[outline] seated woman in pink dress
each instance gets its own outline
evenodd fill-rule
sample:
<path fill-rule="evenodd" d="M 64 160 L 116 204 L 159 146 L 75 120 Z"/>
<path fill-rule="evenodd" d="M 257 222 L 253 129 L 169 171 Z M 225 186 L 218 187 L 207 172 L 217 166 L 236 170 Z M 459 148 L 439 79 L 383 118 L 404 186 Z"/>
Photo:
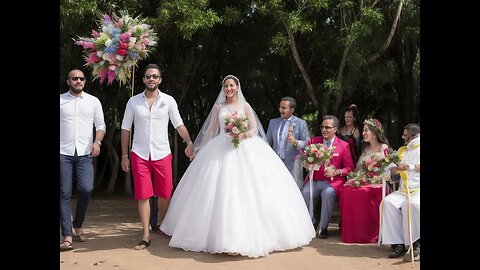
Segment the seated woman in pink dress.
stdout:
<path fill-rule="evenodd" d="M 381 124 L 377 119 L 370 118 L 364 121 L 363 134 L 365 148 L 359 158 L 354 171 L 347 177 L 347 181 L 343 187 L 340 199 L 341 227 L 341 237 L 343 242 L 348 243 L 372 243 L 377 242 L 379 230 L 379 206 L 382 199 L 382 190 L 381 177 L 385 170 L 386 165 L 388 164 L 384 158 L 388 155 L 389 146 Z"/>

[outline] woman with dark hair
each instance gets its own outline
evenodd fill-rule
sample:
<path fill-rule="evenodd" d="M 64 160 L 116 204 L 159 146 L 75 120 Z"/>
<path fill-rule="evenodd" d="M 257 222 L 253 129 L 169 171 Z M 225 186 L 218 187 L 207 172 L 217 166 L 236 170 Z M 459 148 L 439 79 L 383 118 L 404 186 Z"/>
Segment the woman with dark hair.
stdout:
<path fill-rule="evenodd" d="M 230 74 L 222 80 L 222 87 L 216 101 L 195 140 L 193 160 L 185 172 L 174 192 L 165 218 L 160 228 L 164 233 L 171 236 L 169 246 L 191 251 L 211 253 L 223 253 L 253 257 L 265 256 L 274 251 L 283 251 L 306 245 L 315 237 L 315 232 L 302 196 L 292 176 L 277 154 L 267 142 L 264 130 L 256 114 L 243 95 L 238 78 Z M 235 115 L 243 119 L 249 119 L 240 126 L 230 127 L 231 120 Z"/>
<path fill-rule="evenodd" d="M 374 243 L 378 241 L 379 227 L 379 206 L 382 199 L 382 176 L 389 173 L 385 158 L 390 150 L 389 144 L 384 134 L 383 128 L 381 124 L 377 119 L 370 118 L 364 121 L 363 134 L 365 147 L 356 164 L 355 170 L 347 177 L 347 181 L 343 187 L 340 198 L 341 228 L 341 238 L 344 243 Z"/>
<path fill-rule="evenodd" d="M 338 136 L 343 140 L 349 143 L 350 150 L 354 163 L 356 163 L 360 154 L 362 150 L 362 141 L 360 137 L 360 131 L 358 126 L 359 116 L 359 112 L 358 108 L 355 104 L 351 104 L 344 112 L 344 117 L 345 125 L 341 128 Z"/>

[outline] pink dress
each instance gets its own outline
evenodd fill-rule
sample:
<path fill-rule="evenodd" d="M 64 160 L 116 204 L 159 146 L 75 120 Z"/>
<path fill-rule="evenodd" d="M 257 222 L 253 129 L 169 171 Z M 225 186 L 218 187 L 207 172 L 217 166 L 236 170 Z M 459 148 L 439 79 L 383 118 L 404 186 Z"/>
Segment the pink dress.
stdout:
<path fill-rule="evenodd" d="M 340 199 L 341 227 L 341 240 L 345 243 L 374 243 L 378 241 L 379 227 L 379 208 L 382 198 L 382 184 L 371 184 L 359 187 L 343 186 L 342 191 L 342 195 Z M 360 157 L 357 166 L 364 160 L 367 154 L 363 153 Z"/>

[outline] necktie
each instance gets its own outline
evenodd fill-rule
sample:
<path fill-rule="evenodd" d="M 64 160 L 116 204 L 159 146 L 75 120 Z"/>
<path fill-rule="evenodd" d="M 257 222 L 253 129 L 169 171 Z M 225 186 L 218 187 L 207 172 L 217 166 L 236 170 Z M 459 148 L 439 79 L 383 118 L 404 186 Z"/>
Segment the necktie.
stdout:
<path fill-rule="evenodd" d="M 330 140 L 326 140 L 325 143 L 326 147 L 329 148 L 330 148 L 332 141 Z"/>
<path fill-rule="evenodd" d="M 286 121 L 287 120 L 282 120 L 282 123 L 280 127 L 279 134 L 279 138 L 278 153 L 281 159 L 284 159 L 285 157 L 285 143 L 286 135 L 283 134 L 284 129 Z"/>

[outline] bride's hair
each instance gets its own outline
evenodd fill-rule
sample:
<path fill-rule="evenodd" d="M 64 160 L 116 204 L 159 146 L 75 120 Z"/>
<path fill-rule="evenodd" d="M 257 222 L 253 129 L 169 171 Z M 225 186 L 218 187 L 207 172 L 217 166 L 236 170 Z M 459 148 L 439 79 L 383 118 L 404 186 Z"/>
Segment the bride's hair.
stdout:
<path fill-rule="evenodd" d="M 241 86 L 240 85 L 238 78 L 233 75 L 227 75 L 222 81 L 222 87 L 223 85 L 227 79 L 233 79 L 237 85 L 237 86 Z"/>

